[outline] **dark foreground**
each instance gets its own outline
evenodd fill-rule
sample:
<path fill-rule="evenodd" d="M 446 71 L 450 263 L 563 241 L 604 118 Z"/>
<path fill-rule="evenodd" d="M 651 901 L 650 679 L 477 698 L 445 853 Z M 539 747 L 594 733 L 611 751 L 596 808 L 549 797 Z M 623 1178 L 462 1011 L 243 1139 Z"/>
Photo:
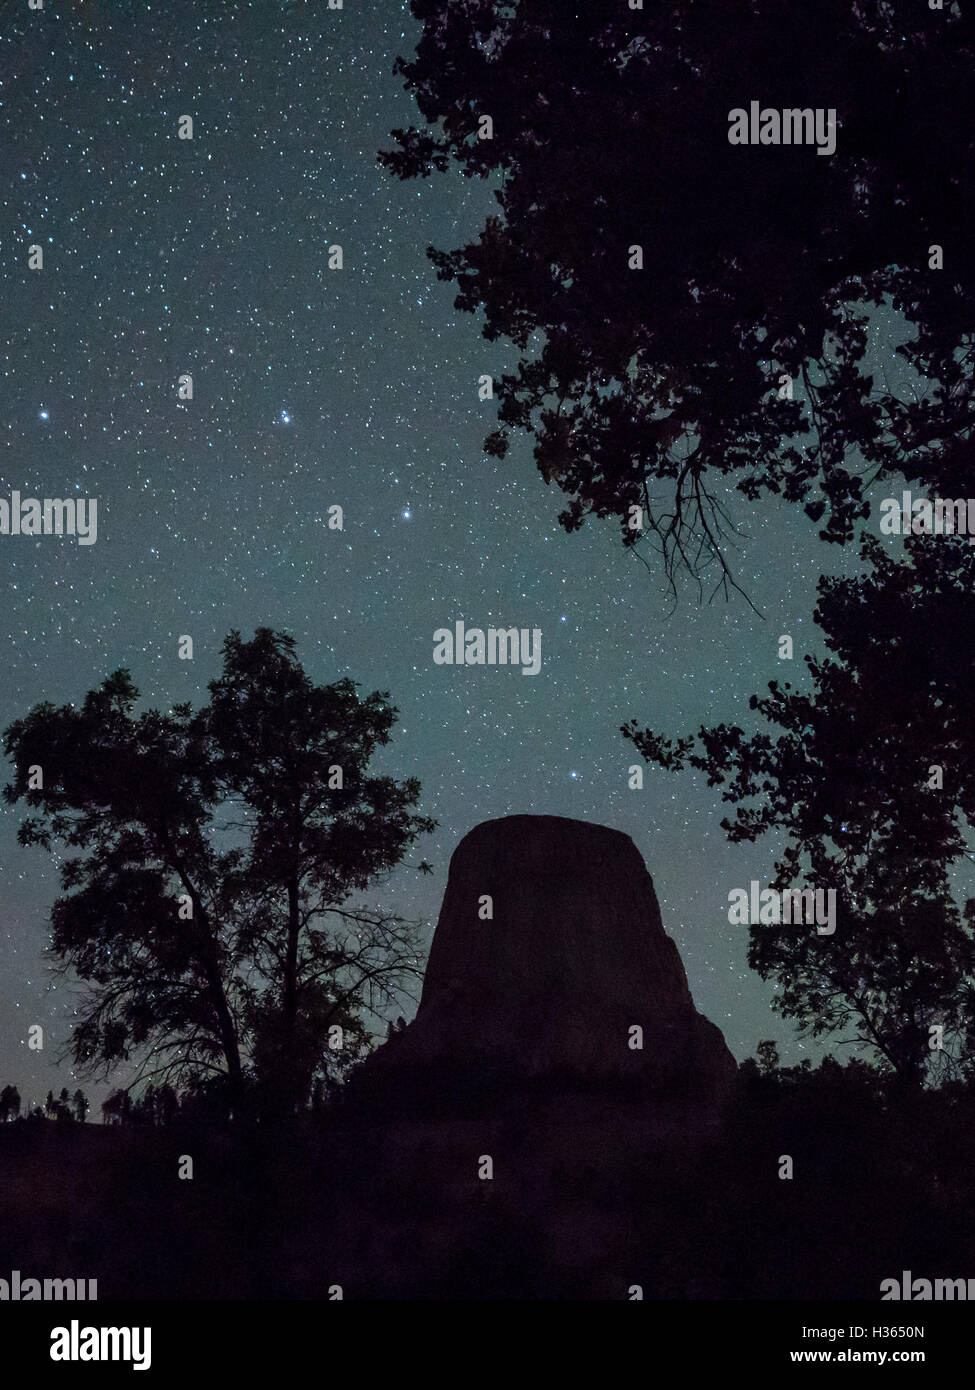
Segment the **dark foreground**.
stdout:
<path fill-rule="evenodd" d="M 678 1106 L 648 1108 L 630 1098 L 575 1094 L 496 1097 L 491 1104 L 439 1112 L 437 1095 L 404 1099 L 394 1109 L 365 1099 L 286 1125 L 249 1127 L 181 1123 L 155 1128 L 21 1122 L 0 1126 L 0 1277 L 98 1279 L 98 1299 L 141 1299 L 349 1299 L 855 1299 L 878 1300 L 886 1278 L 967 1279 L 975 1274 L 975 1099 L 968 1090 L 900 1096 L 857 1067 L 760 1074 L 747 1063 L 721 1131 L 708 1133 Z M 192 1180 L 177 1176 L 186 1158 L 192 1158 Z"/>

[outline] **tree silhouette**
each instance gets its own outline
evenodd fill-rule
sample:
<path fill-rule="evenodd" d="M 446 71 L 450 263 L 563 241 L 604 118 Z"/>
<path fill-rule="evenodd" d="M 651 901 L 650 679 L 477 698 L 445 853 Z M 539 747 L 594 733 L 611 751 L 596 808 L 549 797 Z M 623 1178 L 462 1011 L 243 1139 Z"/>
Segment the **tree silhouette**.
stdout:
<path fill-rule="evenodd" d="M 970 828 L 975 822 L 975 726 L 971 711 L 975 655 L 967 636 L 975 619 L 975 552 L 961 537 L 909 537 L 905 561 L 894 560 L 874 538 L 861 547 L 868 571 L 855 579 L 821 579 L 815 616 L 831 656 L 822 660 L 805 657 L 813 688 L 806 694 L 776 680 L 749 704 L 766 726 L 748 736 L 739 726 L 722 725 L 674 740 L 630 723 L 622 729 L 645 757 L 667 769 L 698 768 L 737 810 L 721 822 L 732 842 L 754 841 L 771 830 L 786 845 L 776 862 L 774 884 L 837 890 L 838 922 L 830 937 L 808 926 L 751 925 L 749 960 L 762 976 L 777 982 L 774 1007 L 814 1037 L 853 1027 L 856 1041 L 865 1044 L 902 1078 L 916 1084 L 934 1072 L 971 1071 L 975 1062 L 975 900 L 964 901 L 971 884 Z"/>
<path fill-rule="evenodd" d="M 70 1095 L 66 1087 L 62 1087 L 55 1105 L 55 1119 L 60 1123 L 64 1124 L 71 1123 L 74 1117 L 72 1112 Z"/>
<path fill-rule="evenodd" d="M 118 1125 L 130 1122 L 132 1110 L 132 1101 L 128 1090 L 119 1088 L 113 1091 L 101 1105 L 101 1109 L 104 1123 L 108 1125 Z"/>
<path fill-rule="evenodd" d="M 0 1093 L 0 1123 L 4 1123 L 11 1119 L 17 1119 L 20 1113 L 21 1099 L 17 1086 L 6 1085 Z"/>
<path fill-rule="evenodd" d="M 202 723 L 215 777 L 225 793 L 244 806 L 252 839 L 242 876 L 253 907 L 246 941 L 266 987 L 249 991 L 245 1007 L 258 1072 L 268 1086 L 279 1091 L 285 1109 L 305 1101 L 316 1069 L 332 1075 L 337 1065 L 354 1059 L 366 1037 L 363 1013 L 374 1016 L 401 997 L 403 981 L 420 976 L 417 932 L 393 914 L 351 905 L 351 897 L 398 862 L 419 834 L 433 829 L 434 821 L 410 812 L 419 795 L 419 782 L 366 775 L 366 767 L 376 748 L 388 743 L 397 712 L 377 692 L 360 701 L 350 680 L 315 689 L 295 660 L 292 640 L 263 632 L 246 645 L 234 634 L 227 642 L 224 674 L 211 685 L 212 701 Z"/>
<path fill-rule="evenodd" d="M 75 1092 L 71 1099 L 71 1103 L 73 1107 L 75 1120 L 82 1124 L 86 1122 L 88 1112 L 90 1108 L 89 1102 L 80 1087 Z"/>
<path fill-rule="evenodd" d="M 379 158 L 394 175 L 409 179 L 456 165 L 469 177 L 492 178 L 499 207 L 476 241 L 450 253 L 429 248 L 440 278 L 458 283 L 457 308 L 484 311 L 486 339 L 508 338 L 520 352 L 516 370 L 501 377 L 499 421 L 485 449 L 503 457 L 512 428 L 530 432 L 538 470 L 570 498 L 559 520 L 571 532 L 589 515 L 619 518 L 626 546 L 645 539 L 662 551 L 669 576 L 680 565 L 699 575 L 711 565 L 719 588 L 732 582 L 721 544 L 735 526 L 728 490 L 803 503 L 828 540 L 848 541 L 866 510 L 865 482 L 895 471 L 953 495 L 970 475 L 975 266 L 971 235 L 971 132 L 975 125 L 975 18 L 966 6 L 935 13 L 911 0 L 821 0 L 813 7 L 782 0 L 745 0 L 733 6 L 658 0 L 640 10 L 544 0 L 411 0 L 423 30 L 414 60 L 396 62 L 426 124 L 393 132 L 399 147 Z M 728 143 L 729 113 L 755 99 L 764 109 L 836 109 L 837 145 L 828 158 L 804 145 L 744 148 Z M 901 347 L 900 380 L 877 382 L 869 350 L 871 306 L 892 305 L 916 330 Z"/>
<path fill-rule="evenodd" d="M 164 1083 L 156 1089 L 156 1123 L 161 1126 L 167 1126 L 172 1124 L 179 1110 L 179 1099 L 173 1087 L 166 1083 Z"/>
<path fill-rule="evenodd" d="M 777 1046 L 773 1040 L 764 1040 L 758 1043 L 756 1051 L 756 1060 L 759 1071 L 764 1075 L 772 1073 L 779 1067 L 779 1055 Z"/>
<path fill-rule="evenodd" d="M 72 852 L 61 868 L 62 894 L 53 907 L 52 955 L 89 985 L 88 1003 L 72 1035 L 75 1064 L 106 1073 L 133 1054 L 143 1055 L 141 1075 L 174 1082 L 219 1078 L 238 1100 L 246 1073 L 289 1109 L 305 1103 L 316 1069 L 331 1074 L 352 1062 L 369 1034 L 369 1014 L 408 994 L 420 964 L 417 929 L 391 913 L 361 906 L 355 896 L 395 864 L 433 821 L 413 813 L 420 784 L 368 773 L 374 750 L 388 743 L 397 712 L 379 691 L 361 699 L 352 680 L 316 687 L 299 664 L 291 637 L 260 628 L 249 643 L 232 631 L 223 648 L 223 674 L 210 684 L 211 702 L 195 715 L 188 705 L 134 715 L 138 693 L 126 671 L 115 672 L 77 708 L 41 705 L 6 731 L 6 749 L 16 768 L 5 795 L 9 803 L 24 801 L 32 812 L 20 825 L 20 842 L 50 849 L 59 841 Z M 43 786 L 31 770 L 43 768 Z"/>

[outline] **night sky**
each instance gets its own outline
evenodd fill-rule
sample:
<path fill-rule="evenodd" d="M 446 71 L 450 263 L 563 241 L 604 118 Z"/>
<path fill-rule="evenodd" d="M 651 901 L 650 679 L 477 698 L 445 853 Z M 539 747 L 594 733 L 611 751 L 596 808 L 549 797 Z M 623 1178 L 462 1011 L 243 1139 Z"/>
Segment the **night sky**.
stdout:
<path fill-rule="evenodd" d="M 420 809 L 440 822 L 411 857 L 434 862 L 432 877 L 402 866 L 372 897 L 434 926 L 453 847 L 476 822 L 514 812 L 560 814 L 612 825 L 632 835 L 655 880 L 666 928 L 679 945 L 697 1007 L 718 1024 L 739 1059 L 773 1036 L 790 1062 L 804 1054 L 791 1029 L 770 1011 L 771 991 L 746 966 L 747 929 L 728 926 L 727 892 L 771 875 L 777 844 L 730 848 L 720 828 L 721 797 L 699 777 L 646 770 L 644 791 L 627 789 L 627 768 L 639 758 L 617 730 L 630 717 L 672 734 L 724 719 L 748 725 L 747 696 L 777 676 L 802 678 L 801 652 L 816 649 L 811 616 L 818 573 L 853 568 L 855 556 L 823 545 L 798 509 L 725 496 L 745 534 L 732 562 L 764 622 L 738 597 L 702 605 L 684 583 L 676 611 L 663 583 L 622 550 L 616 523 L 592 523 L 570 537 L 556 523 L 565 498 L 541 480 L 522 437 L 502 463 L 481 452 L 497 406 L 477 399 L 477 376 L 510 368 L 514 350 L 482 340 L 479 320 L 452 308 L 456 287 L 438 282 L 424 249 L 472 240 L 493 203 L 489 187 L 452 174 L 401 184 L 377 167 L 376 153 L 417 116 L 391 65 L 414 46 L 417 28 L 399 0 L 327 4 L 48 3 L 42 13 L 8 5 L 0 22 L 2 158 L 0 225 L 3 496 L 98 498 L 98 540 L 0 535 L 3 591 L 0 718 L 4 727 L 40 701 L 77 701 L 116 667 L 129 668 L 147 706 L 204 701 L 228 630 L 272 626 L 292 632 L 307 670 L 320 683 L 346 676 L 389 693 L 401 717 L 383 769 L 422 780 Z M 41 850 L 17 848 L 18 807 L 0 811 L 0 1085 L 17 1081 L 25 1102 L 79 1081 L 53 1058 L 67 1042 L 73 1002 L 63 983 L 53 990 L 42 956 L 58 870 Z M 543 669 L 435 666 L 433 632 L 462 618 L 468 625 L 541 628 Z M 795 636 L 793 670 L 776 658 L 779 633 Z M 29 1024 L 45 1025 L 45 1052 L 27 1051 Z M 179 374 L 193 374 L 194 400 L 177 400 Z M 44 270 L 28 270 L 28 245 L 43 245 Z M 180 635 L 194 637 L 194 660 L 177 659 Z M 331 505 L 344 507 L 344 531 L 327 529 Z M 192 115 L 194 139 L 177 139 L 178 117 Z M 344 268 L 328 269 L 328 246 L 343 246 Z"/>

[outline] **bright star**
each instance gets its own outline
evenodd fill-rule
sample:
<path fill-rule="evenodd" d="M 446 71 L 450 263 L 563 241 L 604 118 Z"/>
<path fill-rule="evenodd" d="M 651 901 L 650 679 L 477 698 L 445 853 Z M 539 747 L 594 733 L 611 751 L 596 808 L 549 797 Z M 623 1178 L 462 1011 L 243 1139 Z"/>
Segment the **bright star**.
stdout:
<path fill-rule="evenodd" d="M 291 415 L 285 410 L 280 411 L 280 418 L 282 423 L 286 425 L 291 423 Z"/>
<path fill-rule="evenodd" d="M 49 412 L 46 410 L 41 410 L 39 413 L 39 418 L 43 420 L 49 420 Z"/>
<path fill-rule="evenodd" d="M 411 512 L 408 510 L 404 510 L 401 515 L 405 519 L 411 519 Z"/>

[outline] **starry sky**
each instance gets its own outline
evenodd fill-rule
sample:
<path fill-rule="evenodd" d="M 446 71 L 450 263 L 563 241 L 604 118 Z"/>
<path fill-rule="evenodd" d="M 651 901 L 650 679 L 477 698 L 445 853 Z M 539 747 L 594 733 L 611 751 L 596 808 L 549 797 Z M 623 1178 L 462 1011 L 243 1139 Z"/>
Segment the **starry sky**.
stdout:
<path fill-rule="evenodd" d="M 802 677 L 801 652 L 819 650 L 810 619 L 819 572 L 850 572 L 856 557 L 818 542 L 814 525 L 786 506 L 725 497 L 744 533 L 731 559 L 761 618 L 738 597 L 701 605 L 687 584 L 675 609 L 663 583 L 622 550 L 616 523 L 591 523 L 571 537 L 556 524 L 563 494 L 543 482 L 522 439 L 503 462 L 482 454 L 496 405 L 478 400 L 477 377 L 512 367 L 512 349 L 481 339 L 479 320 L 453 309 L 454 287 L 438 282 L 424 249 L 471 240 L 493 205 L 489 186 L 451 174 L 400 184 L 378 167 L 375 156 L 416 113 L 392 67 L 397 54 L 411 52 L 419 31 L 402 0 L 237 4 L 49 0 L 42 12 L 8 6 L 0 23 L 0 263 L 1 495 L 98 498 L 98 540 L 0 535 L 2 727 L 41 701 L 75 702 L 116 667 L 128 667 L 148 706 L 204 701 L 229 629 L 286 628 L 316 682 L 349 677 L 389 693 L 401 716 L 382 768 L 422 780 L 421 810 L 440 822 L 415 853 L 434 862 L 432 877 L 401 866 L 373 898 L 434 926 L 455 844 L 478 821 L 516 812 L 568 815 L 616 827 L 632 836 L 653 875 L 666 928 L 679 945 L 697 1007 L 718 1024 L 739 1059 L 773 1036 L 791 1062 L 804 1050 L 770 1008 L 771 992 L 746 966 L 747 929 L 727 923 L 727 892 L 770 875 L 778 845 L 729 847 L 720 828 L 721 797 L 700 778 L 646 770 L 642 792 L 626 786 L 635 752 L 617 730 L 630 717 L 672 734 L 724 719 L 748 725 L 747 696 L 775 677 Z M 25 1101 L 79 1081 L 54 1059 L 67 1041 L 74 1002 L 43 966 L 48 914 L 59 887 L 56 860 L 16 845 L 18 810 L 0 809 L 0 1084 L 16 1080 Z M 434 665 L 433 632 L 456 622 L 542 629 L 542 671 Z M 792 670 L 776 656 L 781 632 L 796 639 Z M 29 1024 L 45 1026 L 45 1051 L 27 1051 Z M 44 247 L 44 270 L 28 270 L 28 245 Z M 193 374 L 194 399 L 178 400 L 179 374 Z M 193 636 L 194 660 L 178 660 L 178 637 Z M 344 531 L 328 529 L 328 507 L 343 507 Z M 193 140 L 177 138 L 179 116 L 193 116 Z M 328 269 L 328 246 L 343 247 L 343 269 Z"/>

